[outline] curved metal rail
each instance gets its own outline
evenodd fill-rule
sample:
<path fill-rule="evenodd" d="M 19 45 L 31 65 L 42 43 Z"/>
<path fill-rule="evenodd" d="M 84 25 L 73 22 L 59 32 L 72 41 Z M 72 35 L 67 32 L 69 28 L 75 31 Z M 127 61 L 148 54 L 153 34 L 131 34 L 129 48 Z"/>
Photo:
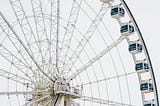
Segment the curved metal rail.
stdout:
<path fill-rule="evenodd" d="M 156 81 L 155 77 L 154 72 L 151 61 L 148 50 L 147 49 L 146 45 L 141 32 L 135 19 L 127 4 L 124 0 L 120 0 L 121 2 L 128 14 L 133 23 L 133 24 L 137 30 L 137 33 L 139 37 L 144 48 L 144 53 L 145 51 L 146 58 L 149 64 L 150 68 L 151 77 L 153 82 L 153 86 L 155 95 L 155 100 L 156 106 L 159 106 L 159 104 L 158 92 L 157 88 Z"/>

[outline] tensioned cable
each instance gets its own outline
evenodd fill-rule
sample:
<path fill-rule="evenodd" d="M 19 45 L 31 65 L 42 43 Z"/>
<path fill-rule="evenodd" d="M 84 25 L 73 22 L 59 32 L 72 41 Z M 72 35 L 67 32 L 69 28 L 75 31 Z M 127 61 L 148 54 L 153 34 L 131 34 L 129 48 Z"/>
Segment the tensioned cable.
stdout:
<path fill-rule="evenodd" d="M 123 64 L 122 58 L 119 51 L 117 45 L 116 47 L 117 51 L 122 65 L 123 69 L 126 75 L 126 72 L 126 71 L 124 63 Z M 114 40 L 111 35 L 111 34 L 105 24 L 104 23 L 102 19 L 102 22 L 105 27 L 105 28 L 107 31 L 113 42 L 114 42 Z M 96 13 L 92 7 L 88 4 L 86 0 L 84 0 L 85 2 L 92 11 L 96 14 Z M 128 94 L 130 94 L 129 91 L 129 87 L 127 75 L 126 77 L 127 81 L 126 79 L 127 83 L 126 81 L 127 84 Z M 130 97 L 131 99 L 130 95 L 128 95 L 129 97 L 130 104 L 131 104 L 131 100 Z M 105 38 L 101 38 L 103 39 Z M 105 41 L 106 40 L 104 40 L 104 41 Z M 106 45 L 106 42 L 105 43 Z"/>

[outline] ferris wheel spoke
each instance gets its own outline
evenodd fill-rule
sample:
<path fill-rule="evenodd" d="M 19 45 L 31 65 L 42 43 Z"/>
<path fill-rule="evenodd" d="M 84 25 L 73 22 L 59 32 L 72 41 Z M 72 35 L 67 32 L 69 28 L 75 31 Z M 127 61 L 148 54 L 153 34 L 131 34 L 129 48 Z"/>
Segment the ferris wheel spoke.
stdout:
<path fill-rule="evenodd" d="M 14 30 L 6 19 L 2 14 L 1 12 L 0 14 L 0 24 L 1 22 L 0 26 L 2 29 L 3 30 L 4 30 L 4 31 L 6 34 L 7 35 L 11 38 L 13 39 L 13 37 L 15 41 L 16 39 L 18 43 L 22 45 L 22 46 L 25 50 L 26 52 L 32 60 L 41 73 L 43 74 L 52 81 L 54 80 L 48 76 L 41 68 L 37 62 L 34 57 L 30 52 L 26 46 L 22 41 Z M 3 29 L 5 29 L 6 27 L 9 31 L 11 33 L 7 33 L 9 32 Z M 17 68 L 19 68 L 20 69 L 18 65 Z"/>
<path fill-rule="evenodd" d="M 59 20 L 60 14 L 60 0 L 57 0 L 57 16 L 56 14 L 57 19 L 56 22 L 57 20 L 56 27 L 56 46 L 55 50 L 56 48 L 55 53 L 56 57 L 55 55 L 56 59 L 54 60 L 56 60 L 55 65 L 56 63 L 56 69 L 59 75 L 59 69 L 58 65 L 59 59 L 58 60 L 59 50 L 59 37 L 60 25 L 59 27 L 60 23 L 60 18 Z"/>
<path fill-rule="evenodd" d="M 52 101 L 52 99 L 48 100 L 45 104 L 44 102 L 44 106 L 48 106 Z"/>
<path fill-rule="evenodd" d="M 1 44 L 0 53 L 0 55 L 6 59 L 7 60 L 13 60 L 13 61 L 9 63 L 14 64 L 18 64 L 16 66 L 22 67 L 20 68 L 22 69 L 26 69 L 30 67 L 31 67 L 33 66 L 30 66 L 28 62 L 27 63 L 26 58 L 25 60 L 23 56 L 22 58 L 23 58 L 24 61 L 22 61 L 22 59 L 19 59 L 18 55 L 13 54 L 13 53 Z M 37 75 L 33 69 L 31 68 L 31 72 L 36 75 Z M 25 73 L 27 74 L 27 70 L 26 72 L 22 72 Z M 37 79 L 36 76 L 35 77 L 34 75 L 35 79 Z"/>
<path fill-rule="evenodd" d="M 41 49 L 38 47 L 40 47 L 38 43 L 37 42 L 36 37 L 33 31 L 27 16 L 26 15 L 26 14 L 22 5 L 22 4 L 20 0 L 9 0 L 10 3 L 12 7 L 18 22 L 23 34 L 27 44 L 26 46 L 28 46 L 28 50 L 29 48 L 31 54 L 33 55 L 33 51 L 31 47 L 34 45 L 31 46 L 31 42 L 35 42 L 36 44 L 38 49 Z M 33 49 L 35 49 L 34 47 Z"/>
<path fill-rule="evenodd" d="M 20 83 L 25 84 L 20 81 L 26 81 L 30 82 L 34 84 L 34 82 L 33 81 L 23 77 L 16 74 L 3 69 L 0 69 L 0 75 L 8 79 L 9 79 L 20 82 Z M 9 76 L 8 77 L 8 75 L 9 75 Z"/>
<path fill-rule="evenodd" d="M 114 106 L 136 106 L 134 105 L 128 104 L 114 101 L 106 100 L 92 97 L 85 96 L 81 96 L 83 97 L 79 99 L 81 99 L 87 101 L 96 103 L 109 105 Z"/>
<path fill-rule="evenodd" d="M 50 95 L 45 95 L 47 96 L 44 96 L 36 100 L 30 102 L 22 106 L 26 106 L 28 104 L 33 105 L 41 101 L 46 98 L 50 97 Z"/>
<path fill-rule="evenodd" d="M 73 100 L 72 99 L 71 104 L 74 106 L 80 106 L 80 104 L 76 102 Z"/>
<path fill-rule="evenodd" d="M 24 68 L 24 66 L 21 65 L 21 67 L 20 67 L 20 63 L 19 62 L 17 63 L 16 62 L 13 62 L 12 57 L 11 58 L 8 58 L 9 56 L 7 57 L 6 56 L 0 53 L 1 56 L 4 57 L 10 64 L 20 71 L 25 77 L 29 78 L 28 80 L 30 80 L 30 82 L 32 82 L 34 84 L 35 83 L 31 77 L 31 75 L 28 74 L 24 71 L 25 68 Z M 3 77 L 9 78 L 13 80 L 15 80 L 16 78 L 21 78 L 24 79 L 16 74 L 4 70 L 6 70 L 0 69 L 0 71 L 4 71 L 5 73 L 9 74 L 7 75 L 6 76 L 3 74 Z M 15 78 L 12 77 L 9 77 L 8 75 L 13 75 Z M 7 77 L 8 76 L 8 77 Z"/>
<path fill-rule="evenodd" d="M 24 55 L 25 54 L 21 52 L 24 51 L 20 49 L 22 48 L 18 48 L 16 44 L 11 41 L 14 46 L 16 49 L 18 53 L 15 55 L 16 54 L 11 52 L 13 51 L 10 50 L 2 44 L 1 43 L 0 50 L 0 55 L 12 65 L 17 66 L 15 67 L 20 67 L 22 68 L 18 68 L 22 70 L 20 70 L 25 76 L 27 71 L 23 71 L 22 69 L 27 68 L 31 67 L 29 64 L 25 58 Z M 31 71 L 34 75 L 35 73 L 32 69 L 32 67 L 31 69 Z"/>
<path fill-rule="evenodd" d="M 27 77 L 31 80 L 33 79 L 20 68 L 19 69 L 19 65 L 12 62 L 12 61 L 1 54 L 0 55 L 2 55 L 10 64 L 11 62 L 11 66 L 12 65 L 20 71 Z"/>
<path fill-rule="evenodd" d="M 63 39 L 62 43 L 62 47 L 60 47 L 64 49 L 61 49 L 60 54 L 59 52 L 59 57 L 62 58 L 61 60 L 63 61 L 67 61 L 65 59 L 67 58 L 65 58 L 68 54 L 68 52 L 70 47 L 70 43 L 75 29 L 77 20 L 79 13 L 82 1 L 83 0 L 73 0 L 72 8 L 70 14 L 67 24 L 67 25 Z M 65 54 L 66 55 L 61 57 L 61 52 Z"/>
<path fill-rule="evenodd" d="M 21 2 L 20 0 L 9 0 L 14 12 L 20 27 L 22 31 L 26 41 L 27 45 L 28 46 L 29 46 L 31 53 L 32 52 L 31 48 L 30 47 L 31 47 L 30 42 L 35 42 L 33 41 L 37 42 L 36 38 L 34 34 L 31 26 L 29 22 L 28 17 L 27 17 Z M 39 43 L 36 43 L 38 47 L 39 47 L 38 44 Z"/>
<path fill-rule="evenodd" d="M 120 37 L 114 42 L 103 51 L 93 58 L 82 67 L 70 76 L 69 79 L 70 80 L 74 78 L 81 73 L 95 62 L 101 58 L 107 53 L 115 47 L 125 39 L 125 36 L 122 36 Z"/>
<path fill-rule="evenodd" d="M 103 4 L 102 7 L 99 12 L 95 18 L 92 22 L 90 26 L 84 35 L 84 36 L 79 43 L 74 52 L 69 59 L 67 63 L 74 64 L 81 53 L 86 45 L 87 45 L 90 39 L 97 28 L 99 24 L 104 16 L 109 7 L 108 8 L 107 4 Z M 73 62 L 71 62 L 72 59 Z"/>
<path fill-rule="evenodd" d="M 116 45 L 116 48 L 118 53 L 119 59 L 120 57 L 121 64 L 123 68 L 125 74 L 126 74 L 125 78 L 126 76 L 126 80 L 127 86 L 128 94 L 130 94 L 129 85 L 128 80 L 128 76 L 127 78 L 128 73 L 127 72 L 124 64 L 122 60 L 122 58 L 119 51 L 118 47 Z M 102 24 L 103 24 L 105 29 L 108 33 L 109 36 L 114 43 L 114 40 L 111 33 L 105 24 L 103 20 L 102 19 Z M 95 13 L 94 8 L 92 8 L 92 6 L 85 0 L 84 1 L 91 10 L 96 14 L 96 11 Z M 107 43 L 103 37 L 102 38 L 105 43 L 107 47 L 108 46 Z M 129 102 L 131 105 L 131 100 L 130 95 L 127 96 L 129 96 Z M 99 30 L 98 32 L 100 32 Z M 119 20 L 119 22 L 120 22 L 120 21 Z M 100 33 L 100 35 L 101 35 L 101 34 Z"/>
<path fill-rule="evenodd" d="M 42 47 L 42 42 L 40 42 L 40 39 L 46 39 L 47 43 L 47 48 L 50 48 L 50 42 L 52 41 L 49 41 L 49 38 L 47 34 L 46 23 L 44 19 L 45 15 L 44 17 L 44 12 L 42 7 L 42 3 L 41 0 L 31 0 L 32 9 L 33 13 L 34 19 L 36 30 L 37 37 L 39 45 L 39 51 L 41 56 L 42 62 L 45 62 L 45 57 L 46 53 L 44 52 L 42 52 L 44 47 Z"/>
<path fill-rule="evenodd" d="M 43 93 L 47 93 L 47 91 L 30 91 L 26 92 L 20 91 L 17 91 L 13 92 L 0 92 L 0 96 L 9 95 L 23 95 L 34 94 L 38 94 L 39 92 Z"/>
<path fill-rule="evenodd" d="M 0 76 L 7 79 L 14 81 L 23 85 L 27 84 L 23 82 L 20 81 L 22 80 L 24 80 L 20 78 L 21 80 L 19 80 L 16 78 L 9 77 L 6 75 L 0 73 Z"/>
<path fill-rule="evenodd" d="M 132 72 L 128 73 L 120 75 L 116 76 L 118 75 L 115 76 L 102 79 L 95 81 L 90 82 L 81 84 L 82 85 L 75 85 L 78 86 L 83 86 L 92 84 L 100 82 L 108 81 L 113 79 L 117 79 L 119 76 L 119 78 L 122 77 L 136 74 L 136 72 Z"/>
<path fill-rule="evenodd" d="M 51 0 L 51 4 L 50 17 L 49 15 L 50 19 L 50 37 L 49 35 L 50 43 L 50 47 L 52 45 L 54 46 L 49 48 L 49 53 L 50 61 L 53 62 L 51 61 L 56 60 L 56 56 L 52 56 L 52 52 L 51 54 L 52 48 L 54 52 L 56 49 L 56 43 L 52 42 L 55 40 L 56 40 L 57 36 L 52 36 L 57 34 L 57 30 L 58 26 L 57 28 L 58 24 L 57 26 L 58 21 L 57 23 L 58 19 L 58 15 L 57 17 L 58 13 L 57 15 L 58 7 L 58 0 Z"/>

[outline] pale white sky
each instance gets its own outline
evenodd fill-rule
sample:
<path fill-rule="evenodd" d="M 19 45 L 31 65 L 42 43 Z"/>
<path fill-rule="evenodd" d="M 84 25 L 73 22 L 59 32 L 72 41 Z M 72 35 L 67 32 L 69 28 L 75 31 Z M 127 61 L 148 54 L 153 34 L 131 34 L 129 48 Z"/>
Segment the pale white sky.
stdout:
<path fill-rule="evenodd" d="M 151 58 L 153 67 L 155 72 L 156 79 L 159 92 L 160 95 L 160 55 L 159 57 L 160 51 L 160 46 L 159 48 L 160 42 L 160 26 L 159 28 L 160 20 L 160 1 L 158 0 L 152 0 L 152 2 L 146 2 L 146 0 L 126 0 L 126 1 L 134 16 L 137 22 L 142 33 L 146 44 Z M 0 4 L 1 3 L 5 0 L 0 0 Z M 2 100 L 1 98 L 0 101 Z"/>

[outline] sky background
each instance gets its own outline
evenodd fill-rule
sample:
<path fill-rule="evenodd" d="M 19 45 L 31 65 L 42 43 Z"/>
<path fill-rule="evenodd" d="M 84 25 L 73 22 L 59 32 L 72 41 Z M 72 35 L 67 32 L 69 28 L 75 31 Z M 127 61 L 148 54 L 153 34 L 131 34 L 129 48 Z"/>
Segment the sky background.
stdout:
<path fill-rule="evenodd" d="M 146 2 L 146 0 L 126 0 L 127 3 L 133 14 L 143 35 L 143 37 L 145 41 L 146 45 L 150 55 L 151 59 L 155 74 L 158 88 L 159 96 L 160 96 L 160 62 L 160 46 L 159 48 L 160 42 L 160 26 L 159 28 L 160 20 L 160 1 L 158 0 L 152 0 L 152 2 Z M 4 0 L 0 0 L 0 3 L 4 4 L 3 3 Z"/>

